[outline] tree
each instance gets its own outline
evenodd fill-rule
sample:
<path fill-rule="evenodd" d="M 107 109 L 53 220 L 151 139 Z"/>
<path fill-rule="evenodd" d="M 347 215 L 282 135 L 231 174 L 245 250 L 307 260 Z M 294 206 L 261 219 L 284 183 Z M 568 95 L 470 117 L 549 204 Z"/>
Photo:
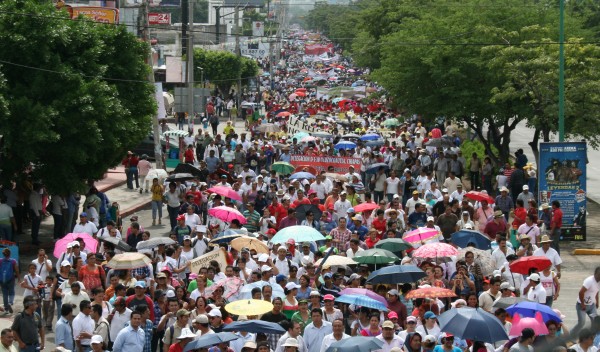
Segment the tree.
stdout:
<path fill-rule="evenodd" d="M 125 153 L 139 143 L 149 133 L 156 106 L 153 98 L 154 87 L 146 81 L 151 69 L 144 63 L 150 47 L 127 32 L 124 27 L 99 24 L 84 19 L 70 20 L 66 11 L 57 11 L 50 2 L 42 4 L 32 0 L 8 0 L 0 3 L 0 72 L 5 79 L 5 89 L 0 92 L 6 100 L 7 113 L 3 114 L 0 104 L 0 134 L 3 134 L 7 156 L 2 165 L 2 181 L 18 177 L 31 165 L 34 180 L 41 180 L 50 192 L 63 194 L 82 189 L 87 179 L 100 179 L 108 168 L 117 164 Z"/>
<path fill-rule="evenodd" d="M 243 83 L 247 83 L 247 79 L 258 76 L 258 66 L 255 61 L 244 57 L 240 57 L 228 51 L 211 51 L 200 49 L 196 49 L 194 59 L 196 66 L 194 74 L 195 81 L 200 81 L 202 73 L 199 67 L 204 68 L 204 79 L 209 81 L 217 86 L 220 92 L 227 95 L 233 85 L 237 83 L 238 75 L 243 78 Z"/>

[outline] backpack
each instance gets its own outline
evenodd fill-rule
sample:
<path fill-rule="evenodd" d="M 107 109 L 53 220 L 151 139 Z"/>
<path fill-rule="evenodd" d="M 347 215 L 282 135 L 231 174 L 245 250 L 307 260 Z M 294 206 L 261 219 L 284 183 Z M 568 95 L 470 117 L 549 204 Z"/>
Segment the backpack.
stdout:
<path fill-rule="evenodd" d="M 284 259 L 287 261 L 288 265 L 288 270 L 291 271 L 292 265 L 291 260 L 288 258 Z M 277 261 L 277 258 L 273 260 L 273 264 L 275 265 Z"/>
<path fill-rule="evenodd" d="M 16 262 L 16 260 L 12 258 L 7 259 L 2 257 L 0 265 L 0 282 L 5 283 L 6 283 L 14 279 L 14 269 Z"/>

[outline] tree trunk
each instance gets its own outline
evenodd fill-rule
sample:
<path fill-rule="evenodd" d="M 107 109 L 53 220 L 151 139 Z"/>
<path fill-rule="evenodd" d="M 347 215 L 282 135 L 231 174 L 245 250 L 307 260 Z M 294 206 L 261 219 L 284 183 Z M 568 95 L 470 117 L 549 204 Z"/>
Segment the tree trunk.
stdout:
<path fill-rule="evenodd" d="M 536 128 L 533 137 L 532 141 L 528 143 L 530 145 L 534 158 L 537 167 L 539 170 L 539 151 L 538 144 L 539 140 L 540 132 L 539 128 Z"/>

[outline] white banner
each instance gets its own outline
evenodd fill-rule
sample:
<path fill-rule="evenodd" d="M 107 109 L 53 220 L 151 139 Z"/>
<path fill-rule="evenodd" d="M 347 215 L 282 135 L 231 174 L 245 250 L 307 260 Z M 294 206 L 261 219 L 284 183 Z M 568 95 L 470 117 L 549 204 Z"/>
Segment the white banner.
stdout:
<path fill-rule="evenodd" d="M 264 23 L 261 21 L 254 21 L 253 23 L 252 21 L 252 26 L 253 36 L 257 37 L 261 37 L 264 36 Z"/>
<path fill-rule="evenodd" d="M 221 249 L 213 251 L 196 258 L 195 258 L 190 261 L 191 265 L 190 270 L 193 273 L 199 273 L 200 269 L 209 266 L 210 261 L 216 260 L 219 263 L 221 271 L 225 272 L 225 268 L 227 265 L 225 255 Z"/>

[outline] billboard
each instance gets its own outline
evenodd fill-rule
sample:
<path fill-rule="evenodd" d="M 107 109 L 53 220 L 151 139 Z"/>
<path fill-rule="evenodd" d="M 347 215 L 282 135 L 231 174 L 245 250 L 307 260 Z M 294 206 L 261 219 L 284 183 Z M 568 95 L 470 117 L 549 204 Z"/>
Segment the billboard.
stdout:
<path fill-rule="evenodd" d="M 252 22 L 252 29 L 253 33 L 252 35 L 256 37 L 260 37 L 264 36 L 264 23 L 260 21 L 256 21 Z"/>
<path fill-rule="evenodd" d="M 540 163 L 538 181 L 539 203 L 550 203 L 556 200 L 560 202 L 563 218 L 563 223 L 561 239 L 565 240 L 586 241 L 586 164 L 587 148 L 585 142 L 565 142 L 563 143 L 540 143 Z"/>
<path fill-rule="evenodd" d="M 66 8 L 72 18 L 76 18 L 80 15 L 91 19 L 96 22 L 113 24 L 118 23 L 119 19 L 119 10 L 114 8 L 110 8 L 89 6 L 75 6 L 67 5 Z"/>
<path fill-rule="evenodd" d="M 148 14 L 149 18 L 149 24 L 152 25 L 170 25 L 171 23 L 171 14 L 169 13 L 150 13 Z"/>

